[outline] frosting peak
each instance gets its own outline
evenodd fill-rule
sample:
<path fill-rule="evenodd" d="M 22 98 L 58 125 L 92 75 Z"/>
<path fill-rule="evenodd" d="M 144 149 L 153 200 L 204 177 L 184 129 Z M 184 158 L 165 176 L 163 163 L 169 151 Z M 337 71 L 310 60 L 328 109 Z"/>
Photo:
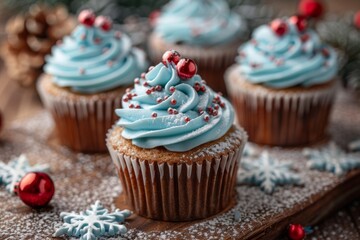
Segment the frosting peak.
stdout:
<path fill-rule="evenodd" d="M 140 78 L 135 79 L 134 88 L 128 91 L 123 98 L 123 109 L 117 109 L 116 113 L 121 118 L 117 124 L 124 128 L 122 136 L 127 139 L 131 139 L 134 145 L 144 148 L 153 148 L 161 146 L 165 147 L 168 151 L 182 152 L 187 151 L 200 145 L 217 139 L 223 136 L 230 128 L 234 119 L 233 109 L 229 102 L 209 88 L 199 75 L 195 75 L 187 79 L 180 78 L 174 63 L 170 62 L 167 64 L 160 63 Z"/>
<path fill-rule="evenodd" d="M 246 25 L 239 15 L 230 11 L 229 7 L 226 1 L 222 0 L 174 0 L 164 7 L 162 12 L 156 23 L 155 31 L 168 42 L 177 43 L 185 43 L 195 45 L 208 45 L 226 44 L 237 40 L 243 36 L 246 30 Z"/>
<path fill-rule="evenodd" d="M 140 50 L 132 47 L 131 41 L 128 36 L 120 32 L 111 29 L 111 23 L 107 18 L 100 16 L 95 19 L 90 15 L 82 16 L 83 11 L 79 16 L 82 22 L 77 27 L 70 36 L 65 37 L 62 42 L 53 47 L 51 56 L 46 57 L 46 64 L 44 68 L 45 72 L 52 75 L 54 83 L 62 87 L 69 87 L 74 91 L 84 93 L 92 93 L 104 91 L 130 84 L 135 76 L 142 72 L 147 66 L 144 53 Z M 96 26 L 93 26 L 94 22 Z"/>
<path fill-rule="evenodd" d="M 294 19 L 304 21 L 299 18 L 293 18 L 282 20 L 276 19 L 272 24 L 261 26 L 255 30 L 250 41 L 239 48 L 239 55 L 237 60 L 240 65 L 240 70 L 250 82 L 276 88 L 285 88 L 299 85 L 304 86 L 310 86 L 324 83 L 333 79 L 336 74 L 338 69 L 337 56 L 336 52 L 330 47 L 322 43 L 316 32 L 305 27 L 305 23 L 298 22 L 294 22 Z"/>

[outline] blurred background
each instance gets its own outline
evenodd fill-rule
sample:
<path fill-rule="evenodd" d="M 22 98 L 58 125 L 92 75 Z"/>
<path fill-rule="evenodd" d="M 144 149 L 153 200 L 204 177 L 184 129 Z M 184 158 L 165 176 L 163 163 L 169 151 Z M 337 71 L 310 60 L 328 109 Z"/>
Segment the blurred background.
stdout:
<path fill-rule="evenodd" d="M 17 118 L 26 117 L 33 114 L 36 110 L 41 108 L 34 86 L 37 78 L 41 73 L 45 55 L 49 53 L 51 47 L 59 39 L 70 32 L 76 23 L 75 15 L 82 9 L 91 8 L 98 14 L 108 15 L 113 18 L 117 28 L 121 29 L 129 34 L 137 46 L 145 48 L 146 35 L 151 31 L 151 22 L 157 15 L 159 10 L 169 0 L 41 0 L 0 0 L 0 58 L 0 110 L 6 113 L 5 123 Z M 344 62 L 346 66 L 342 69 L 343 78 L 347 79 L 344 84 L 360 88 L 360 51 L 360 29 L 353 30 L 350 26 L 354 15 L 360 8 L 360 0 L 322 0 L 325 8 L 323 16 L 319 21 L 325 24 L 325 36 L 329 42 L 339 49 L 343 50 Z M 252 30 L 259 25 L 268 22 L 276 16 L 292 15 L 298 12 L 299 0 L 228 0 L 230 7 L 240 13 L 242 17 L 248 21 L 249 29 L 249 37 Z M 344 21 L 343 25 L 326 25 L 329 21 L 338 22 Z M 347 34 L 351 31 L 355 34 Z M 350 35 L 354 38 L 348 39 Z"/>

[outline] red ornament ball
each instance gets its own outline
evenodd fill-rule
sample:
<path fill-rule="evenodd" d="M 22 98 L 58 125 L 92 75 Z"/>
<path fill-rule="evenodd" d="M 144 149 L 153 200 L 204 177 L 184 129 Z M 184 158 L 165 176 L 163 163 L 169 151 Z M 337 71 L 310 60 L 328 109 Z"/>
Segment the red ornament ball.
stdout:
<path fill-rule="evenodd" d="M 358 27 L 356 28 L 360 29 L 360 11 L 358 11 L 354 16 L 354 21 L 353 19 L 355 27 Z"/>
<path fill-rule="evenodd" d="M 280 19 L 276 19 L 272 21 L 270 25 L 272 30 L 273 30 L 275 34 L 281 37 L 282 36 L 287 33 L 288 29 L 288 27 L 287 23 Z"/>
<path fill-rule="evenodd" d="M 95 22 L 95 26 L 96 26 L 104 31 L 109 31 L 112 27 L 112 22 L 110 18 L 105 16 L 98 16 L 97 18 L 96 16 Z"/>
<path fill-rule="evenodd" d="M 170 51 L 167 51 L 163 54 L 162 59 L 162 63 L 166 66 L 167 66 L 167 62 L 173 62 L 176 66 L 180 60 L 181 56 L 180 55 L 177 51 L 173 50 L 168 50 Z"/>
<path fill-rule="evenodd" d="M 52 180 L 46 173 L 38 172 L 30 172 L 25 175 L 20 181 L 17 186 L 15 190 L 20 199 L 27 205 L 33 208 L 38 208 L 46 206 L 51 200 L 54 194 L 55 190 L 54 184 Z"/>
<path fill-rule="evenodd" d="M 88 27 L 90 27 L 94 25 L 95 19 L 96 17 L 93 11 L 89 9 L 86 9 L 81 11 L 78 17 L 78 21 L 82 24 Z"/>
<path fill-rule="evenodd" d="M 180 78 L 185 79 L 189 79 L 193 77 L 197 72 L 197 66 L 195 62 L 193 60 L 189 59 L 181 59 L 178 63 L 176 67 L 177 68 L 177 72 Z"/>
<path fill-rule="evenodd" d="M 301 0 L 299 4 L 298 10 L 300 14 L 306 17 L 311 18 L 318 18 L 322 16 L 324 12 L 324 6 L 321 1 L 317 0 Z"/>
<path fill-rule="evenodd" d="M 307 19 L 303 16 L 299 15 L 295 15 L 290 18 L 290 22 L 295 25 L 296 25 L 297 29 L 301 32 L 303 32 L 307 27 Z"/>
<path fill-rule="evenodd" d="M 291 240 L 302 240 L 304 239 L 306 234 L 304 229 L 302 225 L 298 224 L 290 224 L 288 230 L 288 235 Z"/>

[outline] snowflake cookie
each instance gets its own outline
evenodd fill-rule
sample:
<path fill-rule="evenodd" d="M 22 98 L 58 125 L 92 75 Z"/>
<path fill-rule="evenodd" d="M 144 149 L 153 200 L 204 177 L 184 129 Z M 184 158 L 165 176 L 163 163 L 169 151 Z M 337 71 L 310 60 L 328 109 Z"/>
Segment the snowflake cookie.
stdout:
<path fill-rule="evenodd" d="M 293 184 L 298 185 L 302 184 L 301 178 L 291 170 L 292 164 L 288 162 L 279 161 L 270 157 L 267 151 L 264 151 L 258 158 L 249 160 L 243 160 L 240 167 L 238 174 L 238 183 L 246 183 L 255 185 L 259 186 L 265 193 L 270 194 L 275 190 L 276 185 L 280 185 Z"/>
<path fill-rule="evenodd" d="M 353 155 L 345 153 L 342 149 L 333 142 L 324 147 L 320 149 L 303 149 L 303 153 L 308 159 L 307 165 L 311 169 L 316 169 L 322 171 L 326 171 L 331 172 L 339 176 L 345 174 L 349 171 L 356 168 L 360 168 L 360 157 L 356 157 Z"/>
<path fill-rule="evenodd" d="M 28 160 L 24 154 L 23 154 L 19 156 L 19 157 L 12 160 L 7 164 L 0 162 L 0 184 L 5 185 L 7 190 L 11 193 L 14 193 L 14 187 L 17 182 L 19 182 L 24 175 L 29 172 L 44 172 L 48 171 L 49 167 L 47 164 L 37 164 L 31 167 L 28 161 Z"/>
<path fill-rule="evenodd" d="M 54 237 L 58 237 L 64 235 L 80 238 L 82 240 L 93 240 L 97 239 L 102 236 L 112 236 L 124 234 L 127 232 L 127 228 L 122 224 L 132 213 L 131 211 L 127 210 L 120 211 L 119 209 L 116 209 L 115 212 L 109 213 L 108 210 L 103 207 L 99 201 L 97 201 L 92 205 L 85 212 L 81 212 L 78 214 L 73 212 L 71 213 L 65 212 L 59 213 L 64 222 L 62 226 L 55 231 Z"/>

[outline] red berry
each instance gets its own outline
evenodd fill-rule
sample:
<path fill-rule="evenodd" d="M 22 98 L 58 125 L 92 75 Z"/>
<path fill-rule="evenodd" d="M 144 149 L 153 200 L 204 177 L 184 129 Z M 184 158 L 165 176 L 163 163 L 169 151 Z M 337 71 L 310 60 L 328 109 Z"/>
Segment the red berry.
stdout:
<path fill-rule="evenodd" d="M 173 111 L 173 115 L 174 113 L 175 115 L 179 113 L 178 112 L 175 108 Z"/>
<path fill-rule="evenodd" d="M 200 91 L 201 86 L 200 85 L 197 81 L 194 85 L 195 92 L 196 90 L 197 92 Z"/>
<path fill-rule="evenodd" d="M 288 231 L 288 235 L 291 240 L 301 240 L 305 238 L 305 231 L 303 227 L 299 224 L 290 224 L 289 227 Z"/>
<path fill-rule="evenodd" d="M 153 112 L 151 116 L 154 118 L 156 118 L 157 117 L 157 113 L 155 112 Z"/>
<path fill-rule="evenodd" d="M 140 109 L 141 107 L 138 103 L 135 107 L 136 109 Z"/>
<path fill-rule="evenodd" d="M 135 106 L 135 105 L 131 103 L 131 105 L 130 103 L 128 107 L 130 108 L 134 108 Z"/>
<path fill-rule="evenodd" d="M 307 20 L 304 16 L 298 15 L 294 15 L 296 16 L 292 16 L 289 21 L 293 24 L 296 25 L 297 29 L 301 32 L 305 30 L 307 26 Z"/>
<path fill-rule="evenodd" d="M 190 122 L 191 119 L 189 117 L 185 117 L 184 120 L 186 123 Z"/>
<path fill-rule="evenodd" d="M 95 21 L 95 17 L 96 17 L 93 11 L 89 9 L 88 9 L 81 11 L 79 15 L 78 16 L 78 21 L 82 24 L 88 27 L 89 27 L 93 26 Z"/>
<path fill-rule="evenodd" d="M 181 59 L 178 63 L 176 67 L 177 68 L 177 72 L 180 78 L 185 79 L 189 79 L 193 77 L 197 72 L 197 66 L 195 62 L 193 60 L 189 59 Z"/>
<path fill-rule="evenodd" d="M 144 87 L 147 87 L 149 85 L 148 82 L 145 81 L 143 84 Z"/>
<path fill-rule="evenodd" d="M 204 121 L 208 122 L 210 118 L 209 115 L 205 115 L 204 117 Z"/>
<path fill-rule="evenodd" d="M 162 89 L 163 88 L 159 85 L 158 84 L 155 88 L 156 91 L 161 91 Z"/>
<path fill-rule="evenodd" d="M 205 92 L 206 91 L 206 87 L 204 85 L 200 87 L 200 90 L 201 92 Z"/>
<path fill-rule="evenodd" d="M 179 61 L 181 57 L 179 53 L 178 52 L 174 50 L 169 50 L 171 51 L 167 51 L 163 54 L 162 59 L 162 63 L 166 66 L 167 66 L 167 62 L 171 63 L 172 62 L 176 65 Z"/>
<path fill-rule="evenodd" d="M 157 103 L 161 103 L 163 101 L 162 98 L 158 97 L 160 98 L 157 98 L 156 102 L 157 100 Z"/>
<path fill-rule="evenodd" d="M 217 116 L 218 115 L 218 111 L 217 110 L 213 110 L 212 113 L 213 116 Z"/>
<path fill-rule="evenodd" d="M 139 78 L 135 78 L 134 81 L 135 84 L 140 84 L 140 79 Z"/>
<path fill-rule="evenodd" d="M 298 9 L 299 13 L 304 16 L 310 18 L 318 18 L 322 16 L 324 12 L 324 7 L 322 3 L 318 0 L 301 0 L 299 4 Z"/>
<path fill-rule="evenodd" d="M 25 175 L 20 181 L 15 190 L 18 195 L 23 202 L 30 207 L 37 208 L 46 206 L 51 200 L 53 196 L 55 191 L 55 187 L 53 182 L 51 178 L 45 173 L 37 172 L 30 172 Z"/>
<path fill-rule="evenodd" d="M 271 29 L 273 30 L 275 34 L 281 37 L 282 36 L 287 33 L 288 29 L 288 27 L 287 23 L 280 19 L 276 19 L 272 21 L 270 25 Z"/>
<path fill-rule="evenodd" d="M 123 102 L 128 102 L 130 100 L 126 97 L 124 97 L 123 100 Z"/>
<path fill-rule="evenodd" d="M 171 99 L 170 103 L 173 105 L 176 105 L 177 101 L 175 99 Z"/>
<path fill-rule="evenodd" d="M 168 108 L 167 112 L 170 114 L 173 114 L 173 109 L 172 108 Z"/>
<path fill-rule="evenodd" d="M 354 16 L 354 21 L 353 19 L 355 27 L 358 27 L 356 28 L 360 29 L 360 11 L 358 11 Z"/>
<path fill-rule="evenodd" d="M 149 89 L 147 89 L 146 92 L 147 95 L 149 95 L 153 92 Z"/>
<path fill-rule="evenodd" d="M 176 87 L 171 86 L 169 89 L 170 92 L 173 93 L 174 93 L 176 89 L 174 88 Z"/>
<path fill-rule="evenodd" d="M 97 18 L 96 16 L 95 22 L 95 26 L 96 26 L 104 31 L 109 31 L 112 27 L 112 22 L 110 18 L 106 16 L 98 16 Z"/>

